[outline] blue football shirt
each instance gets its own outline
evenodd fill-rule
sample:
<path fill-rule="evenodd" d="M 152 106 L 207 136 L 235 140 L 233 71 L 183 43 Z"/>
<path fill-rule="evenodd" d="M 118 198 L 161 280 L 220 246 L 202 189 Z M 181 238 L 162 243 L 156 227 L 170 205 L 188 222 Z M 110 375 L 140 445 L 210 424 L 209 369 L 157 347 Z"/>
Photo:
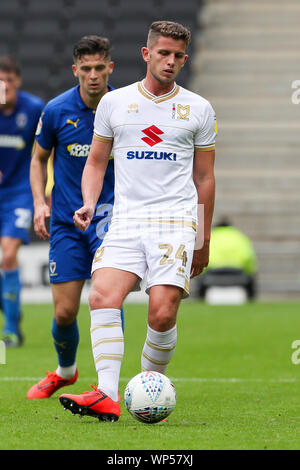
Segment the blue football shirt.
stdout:
<path fill-rule="evenodd" d="M 11 114 L 6 115 L 0 110 L 0 169 L 1 173 L 0 182 L 0 197 L 27 192 L 31 192 L 29 177 L 30 163 L 36 128 L 44 104 L 41 99 L 29 93 L 20 90 L 17 96 L 17 100 L 15 109 Z"/>
<path fill-rule="evenodd" d="M 52 192 L 52 223 L 60 222 L 73 224 L 73 212 L 82 206 L 81 179 L 82 174 L 90 148 L 93 136 L 95 109 L 87 107 L 80 95 L 79 84 L 51 100 L 43 110 L 37 131 L 36 138 L 41 147 L 48 150 L 54 148 L 54 186 Z M 114 163 L 112 158 L 108 164 L 103 187 L 97 206 L 104 204 L 112 205 L 114 200 Z M 110 90 L 114 89 L 109 85 Z"/>

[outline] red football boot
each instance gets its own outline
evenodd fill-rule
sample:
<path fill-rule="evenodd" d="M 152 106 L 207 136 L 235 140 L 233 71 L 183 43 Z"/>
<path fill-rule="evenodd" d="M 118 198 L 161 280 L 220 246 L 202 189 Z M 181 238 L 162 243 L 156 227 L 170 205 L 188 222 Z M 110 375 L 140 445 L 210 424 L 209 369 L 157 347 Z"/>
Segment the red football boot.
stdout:
<path fill-rule="evenodd" d="M 37 399 L 48 398 L 55 392 L 62 387 L 66 386 L 71 385 L 77 380 L 78 375 L 78 371 L 77 369 L 74 377 L 70 379 L 65 379 L 57 375 L 56 371 L 52 372 L 47 371 L 47 376 L 39 382 L 31 387 L 27 393 L 27 399 Z"/>
<path fill-rule="evenodd" d="M 91 385 L 94 391 L 88 392 L 78 395 L 64 394 L 59 397 L 60 403 L 65 407 L 63 408 L 70 410 L 74 414 L 78 414 L 82 416 L 90 416 L 98 418 L 101 421 L 109 421 L 114 422 L 118 420 L 120 416 L 120 403 L 114 401 L 102 391 Z"/>

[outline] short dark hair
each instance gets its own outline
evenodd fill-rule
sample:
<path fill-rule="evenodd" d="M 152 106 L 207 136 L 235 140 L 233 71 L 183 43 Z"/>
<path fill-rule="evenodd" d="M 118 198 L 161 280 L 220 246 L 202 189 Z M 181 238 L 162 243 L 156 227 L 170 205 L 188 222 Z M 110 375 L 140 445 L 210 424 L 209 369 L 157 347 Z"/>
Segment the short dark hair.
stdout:
<path fill-rule="evenodd" d="M 180 24 L 175 22 L 169 21 L 154 21 L 150 26 L 148 36 L 147 45 L 151 47 L 157 40 L 159 36 L 170 37 L 176 40 L 182 40 L 186 43 L 186 49 L 191 41 L 191 33 L 187 28 Z"/>
<path fill-rule="evenodd" d="M 111 48 L 109 39 L 105 37 L 101 37 L 96 35 L 88 35 L 90 36 L 85 36 L 80 39 L 74 46 L 73 51 L 73 59 L 75 63 L 79 59 L 84 55 L 88 55 L 99 54 L 104 56 L 104 58 L 110 59 L 111 55 Z"/>
<path fill-rule="evenodd" d="M 3 55 L 5 56 L 0 56 L 0 71 L 2 71 L 12 73 L 12 72 L 16 74 L 16 75 L 20 77 L 21 75 L 21 69 L 20 65 L 15 58 L 9 55 Z"/>

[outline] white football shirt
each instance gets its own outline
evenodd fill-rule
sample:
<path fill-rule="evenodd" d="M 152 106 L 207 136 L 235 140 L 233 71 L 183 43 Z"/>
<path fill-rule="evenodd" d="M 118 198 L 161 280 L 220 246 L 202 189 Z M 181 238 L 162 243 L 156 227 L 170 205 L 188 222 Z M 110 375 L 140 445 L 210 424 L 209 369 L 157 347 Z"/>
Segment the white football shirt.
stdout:
<path fill-rule="evenodd" d="M 216 128 L 215 113 L 210 103 L 202 97 L 175 84 L 173 89 L 166 94 L 159 96 L 152 95 L 144 86 L 143 82 L 137 82 L 128 86 L 114 90 L 104 95 L 97 109 L 94 122 L 94 137 L 102 141 L 113 140 L 113 150 L 115 166 L 115 202 L 113 212 L 113 220 L 124 218 L 176 218 L 197 221 L 197 194 L 193 179 L 193 161 L 195 148 L 202 150 L 211 150 L 215 148 Z"/>

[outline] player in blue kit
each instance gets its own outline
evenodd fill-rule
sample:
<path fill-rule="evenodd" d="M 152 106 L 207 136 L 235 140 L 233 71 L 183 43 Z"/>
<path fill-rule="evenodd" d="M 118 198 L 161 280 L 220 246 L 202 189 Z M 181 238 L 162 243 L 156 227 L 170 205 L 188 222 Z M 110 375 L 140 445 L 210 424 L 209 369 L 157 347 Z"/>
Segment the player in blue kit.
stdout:
<path fill-rule="evenodd" d="M 49 157 L 54 148 L 53 168 L 54 172 L 54 183 L 51 198 L 49 273 L 54 304 L 54 317 L 52 327 L 52 335 L 58 358 L 58 368 L 36 384 L 31 387 L 27 394 L 27 398 L 48 398 L 60 387 L 74 383 L 77 378 L 76 354 L 79 341 L 77 318 L 82 290 L 85 280 L 91 278 L 91 267 L 94 254 L 108 228 L 114 199 L 114 162 L 111 157 L 106 173 L 104 186 L 98 202 L 90 229 L 84 234 L 74 226 L 73 219 L 74 211 L 82 201 L 81 188 L 81 178 L 92 140 L 95 111 L 102 96 L 113 88 L 107 83 L 114 66 L 110 56 L 110 44 L 108 39 L 96 36 L 85 36 L 74 46 L 73 55 L 74 63 L 72 67 L 74 75 L 78 78 L 79 84 L 50 101 L 43 110 L 36 134 L 36 145 L 31 165 L 31 183 L 34 200 L 34 227 L 37 234 L 44 239 L 49 237 L 45 222 L 46 218 L 50 216 L 50 209 L 45 199 L 46 168 Z"/>
<path fill-rule="evenodd" d="M 3 339 L 7 347 L 16 347 L 22 345 L 23 339 L 20 329 L 21 306 L 20 301 L 21 285 L 18 260 L 18 251 L 22 243 L 28 244 L 30 240 L 29 235 L 32 220 L 33 206 L 32 195 L 29 180 L 29 172 L 31 156 L 35 132 L 39 117 L 44 104 L 41 99 L 29 93 L 20 90 L 21 84 L 21 73 L 19 64 L 11 57 L 3 55 L 0 59 L 0 80 L 5 89 L 4 103 L 0 104 L 0 236 L 2 256 L 1 269 L 2 292 L 1 300 L 5 321 L 3 332 Z"/>

